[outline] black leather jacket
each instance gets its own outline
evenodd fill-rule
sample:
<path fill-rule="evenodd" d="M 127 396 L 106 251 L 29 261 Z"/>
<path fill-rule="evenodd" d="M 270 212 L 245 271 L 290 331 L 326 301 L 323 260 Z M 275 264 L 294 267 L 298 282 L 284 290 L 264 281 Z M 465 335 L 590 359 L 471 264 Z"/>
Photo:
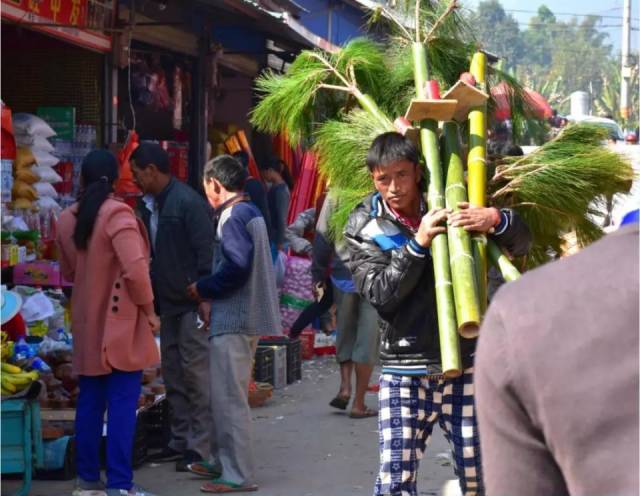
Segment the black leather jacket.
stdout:
<path fill-rule="evenodd" d="M 349 265 L 358 292 L 377 309 L 380 320 L 381 338 L 380 355 L 383 366 L 412 366 L 425 365 L 437 372 L 440 365 L 440 358 L 435 293 L 435 285 L 432 260 L 429 254 L 423 255 L 410 247 L 414 234 L 395 218 L 385 206 L 379 194 L 375 193 L 367 197 L 351 214 L 344 233 L 350 256 Z M 513 210 L 504 209 L 508 222 L 503 232 L 491 237 L 515 256 L 527 253 L 531 240 L 529 229 Z M 461 339 L 460 341 L 463 364 L 465 368 L 472 365 L 476 339 Z"/>

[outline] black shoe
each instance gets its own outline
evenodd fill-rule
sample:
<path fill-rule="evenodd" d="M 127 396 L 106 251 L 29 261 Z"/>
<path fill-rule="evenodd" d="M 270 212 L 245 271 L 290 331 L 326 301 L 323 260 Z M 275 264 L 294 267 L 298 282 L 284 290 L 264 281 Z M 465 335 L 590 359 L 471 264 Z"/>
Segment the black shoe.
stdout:
<path fill-rule="evenodd" d="M 155 463 L 164 463 L 179 460 L 183 457 L 183 453 L 180 452 L 169 447 L 165 447 L 161 452 L 148 456 L 148 461 Z"/>
<path fill-rule="evenodd" d="M 176 462 L 176 472 L 189 472 L 189 465 L 194 463 L 203 461 L 202 457 L 194 451 L 190 450 L 186 450 L 182 458 Z"/>

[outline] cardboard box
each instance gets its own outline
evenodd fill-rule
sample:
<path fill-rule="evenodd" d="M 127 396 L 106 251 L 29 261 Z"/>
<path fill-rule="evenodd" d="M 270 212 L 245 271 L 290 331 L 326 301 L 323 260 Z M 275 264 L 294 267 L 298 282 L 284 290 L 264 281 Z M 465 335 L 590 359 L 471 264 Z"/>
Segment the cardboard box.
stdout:
<path fill-rule="evenodd" d="M 13 283 L 17 285 L 46 286 L 72 286 L 72 284 L 63 278 L 60 271 L 59 263 L 54 261 L 38 261 L 34 262 L 19 263 L 14 267 L 13 276 Z"/>

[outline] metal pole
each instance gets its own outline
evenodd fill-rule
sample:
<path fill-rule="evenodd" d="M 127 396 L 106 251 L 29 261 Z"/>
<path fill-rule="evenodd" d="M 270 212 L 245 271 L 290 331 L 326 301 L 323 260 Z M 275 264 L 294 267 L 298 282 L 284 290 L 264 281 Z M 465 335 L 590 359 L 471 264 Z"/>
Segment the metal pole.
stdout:
<path fill-rule="evenodd" d="M 331 43 L 333 42 L 332 37 L 333 39 L 333 32 L 332 34 L 333 28 L 333 1 L 329 0 L 328 7 L 328 15 L 327 36 L 327 40 Z"/>
<path fill-rule="evenodd" d="M 621 77 L 620 100 L 620 112 L 621 116 L 624 120 L 628 119 L 630 112 L 629 83 L 631 75 L 630 52 L 631 10 L 631 0 L 624 0 L 623 15 L 622 53 L 621 62 Z"/>

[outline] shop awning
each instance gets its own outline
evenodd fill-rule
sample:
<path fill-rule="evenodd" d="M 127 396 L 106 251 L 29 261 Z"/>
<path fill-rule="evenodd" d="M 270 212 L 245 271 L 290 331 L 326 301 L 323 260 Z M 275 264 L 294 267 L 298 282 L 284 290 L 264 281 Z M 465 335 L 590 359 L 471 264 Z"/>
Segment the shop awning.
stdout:
<path fill-rule="evenodd" d="M 200 0 L 202 4 L 223 9 L 243 15 L 252 20 L 256 30 L 264 32 L 268 38 L 278 41 L 293 43 L 302 48 L 314 47 L 329 51 L 336 51 L 340 48 L 312 32 L 296 19 L 292 12 L 284 8 L 276 9 L 268 9 L 256 0 Z M 281 5 L 289 2 L 284 0 L 278 0 Z"/>

